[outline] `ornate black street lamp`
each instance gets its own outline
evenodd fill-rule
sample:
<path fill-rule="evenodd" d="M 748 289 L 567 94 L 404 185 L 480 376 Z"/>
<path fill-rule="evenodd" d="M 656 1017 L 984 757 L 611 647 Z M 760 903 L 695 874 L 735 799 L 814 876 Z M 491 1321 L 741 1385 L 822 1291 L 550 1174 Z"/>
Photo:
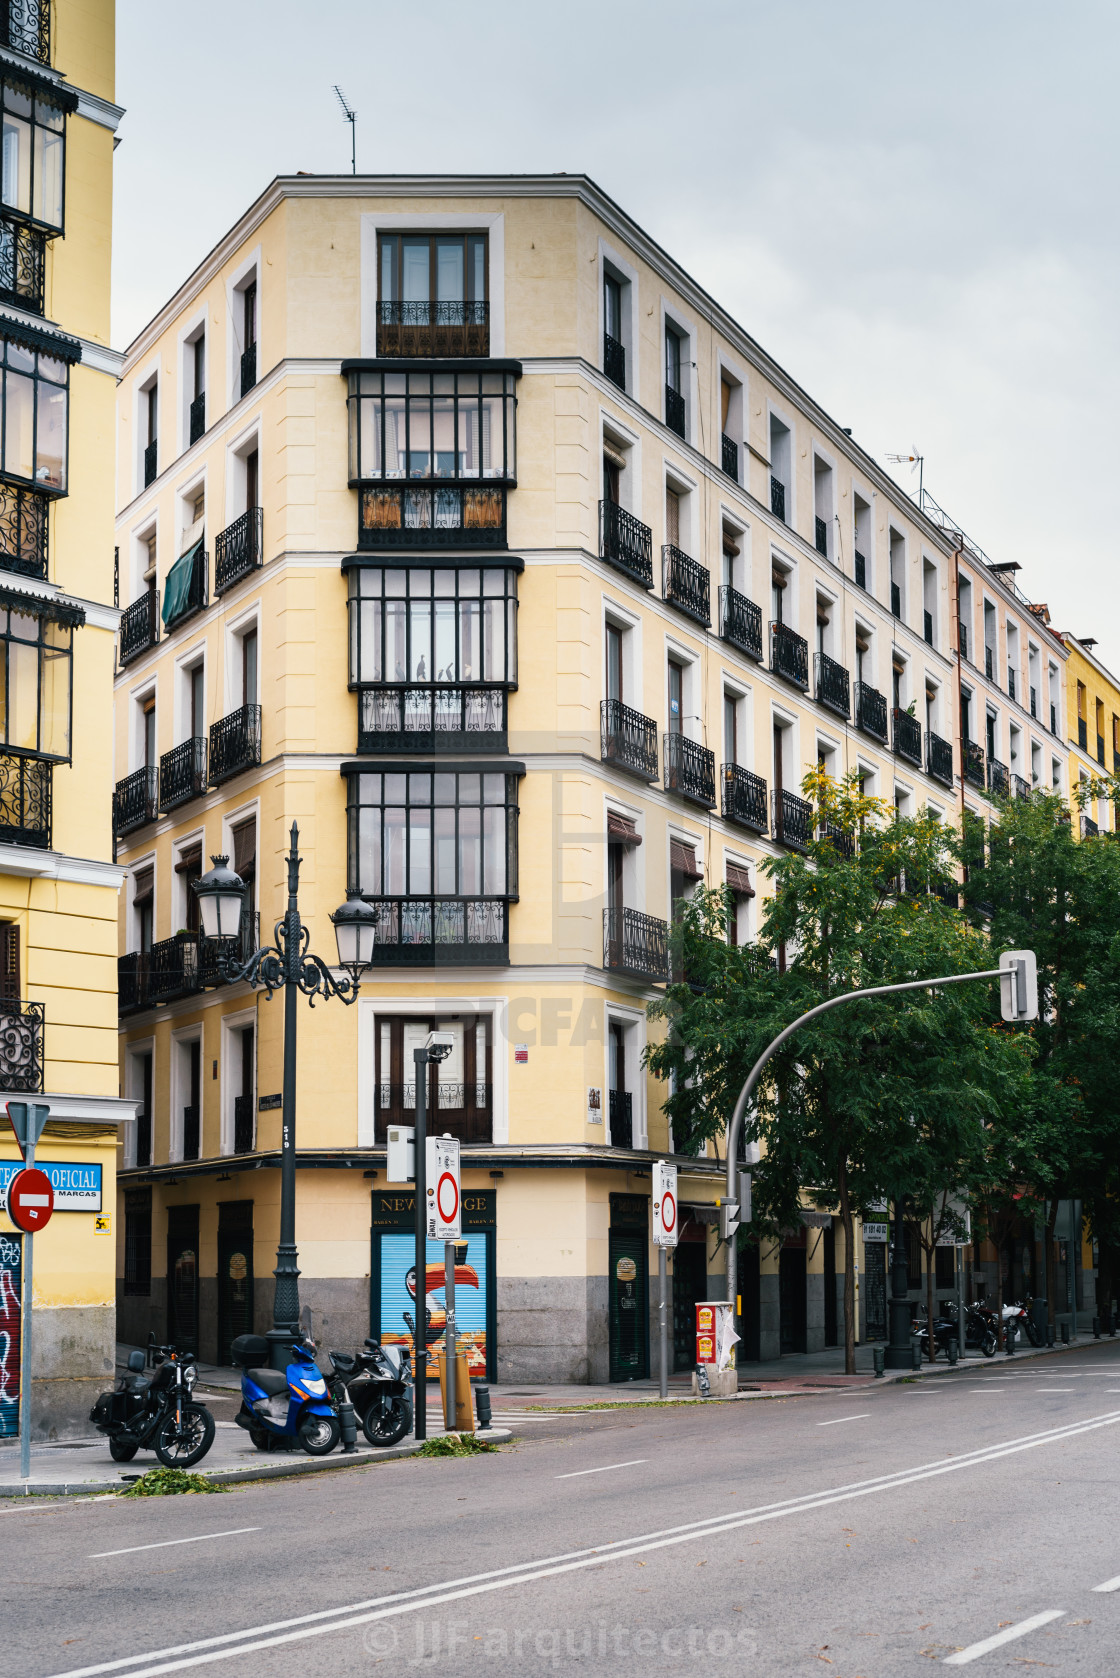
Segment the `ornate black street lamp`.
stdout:
<path fill-rule="evenodd" d="M 245 885 L 223 856 L 212 856 L 213 868 L 193 884 L 198 895 L 202 935 L 218 942 L 218 971 L 225 982 L 247 981 L 251 987 L 263 986 L 269 999 L 275 990 L 285 989 L 280 1235 L 278 1244 L 272 1329 L 268 1333 L 271 1366 L 284 1370 L 293 1335 L 299 1332 L 298 1258 L 295 1237 L 297 992 L 301 991 L 311 999 L 337 997 L 348 1005 L 357 1000 L 363 973 L 372 961 L 378 912 L 354 891 L 330 918 L 335 928 L 339 963 L 351 976 L 337 979 L 320 957 L 309 952 L 309 932 L 302 924 L 297 905 L 299 868 L 298 825 L 293 821 L 288 859 L 288 899 L 285 917 L 274 928 L 275 945 L 261 947 L 243 961 L 237 961 L 234 946 L 242 925 Z"/>

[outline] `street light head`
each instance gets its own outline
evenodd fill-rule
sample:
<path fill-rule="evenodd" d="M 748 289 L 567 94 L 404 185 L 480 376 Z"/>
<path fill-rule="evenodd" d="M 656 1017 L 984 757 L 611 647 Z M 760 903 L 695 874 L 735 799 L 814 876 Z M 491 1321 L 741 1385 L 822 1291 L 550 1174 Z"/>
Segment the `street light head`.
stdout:
<path fill-rule="evenodd" d="M 449 1056 L 455 1045 L 455 1036 L 449 1032 L 432 1031 L 428 1035 L 424 1046 L 429 1061 L 441 1062 Z"/>
<path fill-rule="evenodd" d="M 203 936 L 209 938 L 231 939 L 239 935 L 245 891 L 245 885 L 241 877 L 228 866 L 228 856 L 211 856 L 213 868 L 192 884 L 198 896 Z"/>
<path fill-rule="evenodd" d="M 359 891 L 355 890 L 347 893 L 347 901 L 330 917 L 335 930 L 340 965 L 348 970 L 356 983 L 362 972 L 371 965 L 379 916 L 378 911 L 363 899 Z"/>

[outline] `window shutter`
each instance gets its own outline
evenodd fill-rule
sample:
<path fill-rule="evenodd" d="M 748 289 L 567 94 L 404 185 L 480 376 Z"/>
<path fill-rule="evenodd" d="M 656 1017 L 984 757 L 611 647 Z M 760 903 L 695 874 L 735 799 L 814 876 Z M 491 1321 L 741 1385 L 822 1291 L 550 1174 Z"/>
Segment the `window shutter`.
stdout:
<path fill-rule="evenodd" d="M 256 826 L 255 819 L 251 819 L 233 828 L 231 832 L 234 853 L 233 860 L 234 871 L 245 881 L 249 882 L 255 874 L 256 850 Z"/>
<path fill-rule="evenodd" d="M 633 821 L 614 811 L 607 811 L 607 831 L 608 843 L 630 846 L 641 846 L 642 840 Z"/>
<path fill-rule="evenodd" d="M 680 498 L 677 492 L 670 488 L 666 492 L 666 539 L 669 545 L 680 547 Z"/>
<path fill-rule="evenodd" d="M 154 870 L 151 866 L 137 870 L 135 877 L 134 907 L 140 908 L 151 901 L 154 893 Z"/>
<path fill-rule="evenodd" d="M 19 926 L 14 923 L 0 923 L 0 1000 L 7 1002 L 19 1002 L 21 995 L 19 935 Z"/>
<path fill-rule="evenodd" d="M 703 879 L 703 869 L 698 865 L 694 848 L 680 840 L 671 837 L 670 844 L 670 857 L 671 869 L 684 875 L 686 879 L 699 880 Z"/>
<path fill-rule="evenodd" d="M 201 843 L 185 850 L 181 853 L 178 861 L 175 866 L 175 872 L 183 874 L 201 870 L 202 849 Z"/>
<path fill-rule="evenodd" d="M 729 862 L 726 865 L 726 882 L 736 896 L 753 897 L 755 893 L 751 885 L 748 868 Z"/>

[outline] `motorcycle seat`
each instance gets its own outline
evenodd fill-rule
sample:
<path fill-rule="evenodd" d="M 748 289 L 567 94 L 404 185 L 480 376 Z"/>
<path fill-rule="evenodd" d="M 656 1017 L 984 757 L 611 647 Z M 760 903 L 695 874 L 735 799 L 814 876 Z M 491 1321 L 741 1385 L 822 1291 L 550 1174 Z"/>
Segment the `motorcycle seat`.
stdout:
<path fill-rule="evenodd" d="M 247 1371 L 248 1378 L 266 1394 L 270 1396 L 278 1396 L 288 1391 L 288 1381 L 285 1373 L 268 1368 L 254 1368 Z"/>

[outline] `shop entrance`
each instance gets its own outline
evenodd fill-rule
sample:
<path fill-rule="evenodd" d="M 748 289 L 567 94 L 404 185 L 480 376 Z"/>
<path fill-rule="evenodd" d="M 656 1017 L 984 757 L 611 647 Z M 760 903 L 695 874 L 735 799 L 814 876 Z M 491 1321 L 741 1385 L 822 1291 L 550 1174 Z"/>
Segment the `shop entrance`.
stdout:
<path fill-rule="evenodd" d="M 198 1357 L 199 1276 L 199 1206 L 195 1205 L 168 1208 L 167 1286 L 168 1322 L 168 1343 L 193 1356 Z"/>
<path fill-rule="evenodd" d="M 695 1305 L 708 1299 L 708 1282 L 706 1264 L 706 1241 L 701 1233 L 700 1239 L 689 1240 L 687 1223 L 673 1255 L 672 1299 L 673 1309 L 673 1371 L 691 1370 L 695 1363 L 696 1325 Z"/>
<path fill-rule="evenodd" d="M 230 1347 L 233 1338 L 253 1331 L 253 1201 L 219 1203 L 218 1258 L 218 1364 L 230 1365 L 233 1361 Z"/>
<path fill-rule="evenodd" d="M 738 1351 L 738 1362 L 748 1361 L 759 1362 L 761 1357 L 760 1334 L 760 1248 L 754 1241 L 739 1245 L 737 1259 L 737 1278 L 741 1313 L 737 1327 L 741 1342 Z"/>
<path fill-rule="evenodd" d="M 868 1341 L 885 1340 L 887 1335 L 886 1242 L 866 1242 L 864 1246 L 864 1286 L 865 1335 Z"/>
<path fill-rule="evenodd" d="M 649 1378 L 649 1319 L 647 1198 L 613 1193 L 610 1197 L 610 1224 L 608 1250 L 609 1379 L 613 1382 Z"/>
<path fill-rule="evenodd" d="M 779 1286 L 780 1302 L 780 1349 L 782 1354 L 806 1352 L 807 1348 L 807 1313 L 806 1290 L 807 1285 L 806 1250 L 803 1237 L 799 1247 L 783 1247 L 780 1256 Z"/>

